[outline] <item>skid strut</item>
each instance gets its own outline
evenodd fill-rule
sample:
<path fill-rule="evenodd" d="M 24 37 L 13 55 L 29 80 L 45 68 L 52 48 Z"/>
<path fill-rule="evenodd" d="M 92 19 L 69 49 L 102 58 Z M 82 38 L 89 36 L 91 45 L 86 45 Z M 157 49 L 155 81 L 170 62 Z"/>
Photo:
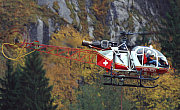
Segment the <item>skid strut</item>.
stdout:
<path fill-rule="evenodd" d="M 150 88 L 154 88 L 158 86 L 159 85 L 151 86 L 144 86 L 142 83 L 142 81 L 146 80 L 149 81 L 153 81 L 159 79 L 159 77 L 155 78 L 145 78 L 141 76 L 141 71 L 139 77 L 135 77 L 122 75 L 111 75 L 113 74 L 109 75 L 105 74 L 103 76 L 106 80 L 107 81 L 103 84 L 105 85 L 120 86 L 136 87 Z M 139 83 L 137 84 L 125 84 L 125 82 L 123 82 L 127 79 L 134 79 L 139 81 Z"/>

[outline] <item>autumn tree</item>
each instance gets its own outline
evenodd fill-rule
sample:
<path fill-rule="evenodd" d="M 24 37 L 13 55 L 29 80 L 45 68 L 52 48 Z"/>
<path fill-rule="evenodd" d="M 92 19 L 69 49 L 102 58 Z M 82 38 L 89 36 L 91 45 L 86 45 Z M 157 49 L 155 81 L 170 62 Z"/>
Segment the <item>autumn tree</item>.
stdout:
<path fill-rule="evenodd" d="M 178 109 L 179 107 L 179 100 L 180 82 L 179 84 L 180 80 L 179 77 L 175 76 L 173 73 L 173 71 L 170 71 L 170 73 L 168 73 L 161 75 L 159 79 L 155 81 L 155 84 L 158 84 L 158 87 L 154 88 L 125 88 L 125 97 L 129 100 L 131 100 L 134 105 L 135 103 L 134 108 L 141 109 Z M 152 81 L 151 85 L 153 83 Z"/>
<path fill-rule="evenodd" d="M 76 101 L 76 94 L 75 90 L 80 82 L 92 82 L 92 80 L 90 80 L 94 78 L 91 77 L 95 70 L 96 70 L 97 66 L 91 65 L 93 64 L 88 64 L 72 60 L 64 58 L 59 56 L 49 55 L 45 55 L 44 58 L 45 69 L 47 70 L 47 75 L 50 79 L 51 84 L 55 85 L 54 86 L 52 93 L 55 99 L 55 103 L 58 104 L 60 109 L 68 109 L 69 105 L 69 104 L 77 102 Z M 69 25 L 67 26 L 62 26 L 60 31 L 56 33 L 53 34 L 50 41 L 50 45 L 57 46 L 69 47 L 74 48 L 79 48 L 83 49 L 85 47 L 81 47 L 82 41 L 83 39 L 87 39 L 87 37 L 83 36 L 75 29 L 71 26 Z M 80 57 L 75 55 L 74 57 Z"/>
<path fill-rule="evenodd" d="M 52 93 L 52 94 L 55 99 L 55 103 L 59 105 L 59 109 L 67 109 L 67 105 L 74 102 L 75 100 L 75 92 L 73 88 L 76 88 L 78 85 L 76 81 L 77 81 L 79 75 L 77 69 L 79 68 L 74 68 L 72 67 L 80 63 L 75 63 L 75 62 L 68 59 L 62 58 L 58 56 L 50 55 L 46 55 L 44 58 L 45 68 L 47 71 L 47 75 L 50 79 L 51 84 L 55 85 L 54 86 Z M 50 45 L 59 46 L 63 46 L 74 47 L 74 48 L 81 45 L 81 43 L 80 42 L 82 37 L 79 32 L 78 32 L 73 28 L 69 26 L 67 27 L 65 26 L 60 28 L 62 29 L 58 32 L 52 35 L 50 42 Z"/>

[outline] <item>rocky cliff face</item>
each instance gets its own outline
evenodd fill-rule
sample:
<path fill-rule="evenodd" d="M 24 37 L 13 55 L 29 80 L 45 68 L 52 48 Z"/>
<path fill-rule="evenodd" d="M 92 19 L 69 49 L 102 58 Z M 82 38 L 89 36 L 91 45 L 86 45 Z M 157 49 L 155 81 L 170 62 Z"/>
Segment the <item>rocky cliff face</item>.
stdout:
<path fill-rule="evenodd" d="M 116 0 L 111 3 L 111 7 L 109 10 L 108 18 L 111 36 L 111 40 L 118 40 L 118 38 L 120 31 L 125 31 L 138 32 L 143 30 L 152 31 L 158 31 L 158 28 L 160 24 L 160 20 L 165 17 L 165 15 L 168 10 L 168 1 L 161 0 L 157 1 L 151 0 Z M 136 44 L 135 43 L 137 36 L 132 36 L 131 41 L 132 44 Z M 114 21 L 118 20 L 117 21 L 117 22 Z"/>
<path fill-rule="evenodd" d="M 120 36 L 120 32 L 122 31 L 126 31 L 137 32 L 144 30 L 151 31 L 157 31 L 160 24 L 160 20 L 164 18 L 165 18 L 166 13 L 168 10 L 169 5 L 168 4 L 168 0 L 127 0 L 105 0 L 100 2 L 99 0 L 82 0 L 84 1 L 78 0 L 38 0 L 38 4 L 42 6 L 43 5 L 48 5 L 48 6 L 53 12 L 57 11 L 58 15 L 66 21 L 67 21 L 67 24 L 71 24 L 80 31 L 89 33 L 89 36 L 95 39 L 110 39 L 114 41 L 118 41 Z M 34 35 L 31 36 L 31 38 L 35 38 L 35 35 L 37 40 L 40 40 L 41 43 L 47 43 L 50 35 L 51 35 L 51 33 L 55 31 L 55 26 L 61 24 L 54 23 L 52 19 L 50 18 L 49 17 L 48 25 L 45 26 L 45 25 L 41 19 L 36 20 L 38 23 L 32 28 L 30 32 L 34 31 Z M 130 39 L 132 45 L 134 45 L 137 38 L 137 36 L 132 36 Z M 55 5 L 58 5 L 58 9 L 54 9 L 55 1 L 57 4 Z"/>

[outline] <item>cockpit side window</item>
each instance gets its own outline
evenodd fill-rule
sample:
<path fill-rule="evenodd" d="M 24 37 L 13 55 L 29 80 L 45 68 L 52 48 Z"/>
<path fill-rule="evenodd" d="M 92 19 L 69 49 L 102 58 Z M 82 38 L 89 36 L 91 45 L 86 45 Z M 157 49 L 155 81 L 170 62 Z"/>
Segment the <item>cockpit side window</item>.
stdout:
<path fill-rule="evenodd" d="M 141 48 L 137 50 L 137 54 L 143 54 L 143 48 Z"/>
<path fill-rule="evenodd" d="M 157 53 L 158 63 L 158 67 L 170 68 L 169 67 L 169 65 L 166 58 L 162 53 L 157 50 L 155 50 Z"/>
<path fill-rule="evenodd" d="M 141 65 L 142 65 L 143 61 L 143 48 L 139 48 L 136 52 L 137 53 L 137 57 Z"/>
<path fill-rule="evenodd" d="M 158 57 L 158 67 L 160 67 L 169 68 L 169 64 L 167 62 L 165 57 L 161 56 L 162 57 Z"/>
<path fill-rule="evenodd" d="M 146 57 L 146 63 L 145 61 L 144 66 L 147 66 L 156 67 L 157 63 L 157 57 L 155 56 L 157 56 L 155 51 L 151 49 L 147 48 L 145 48 L 144 51 L 144 61 Z"/>
<path fill-rule="evenodd" d="M 162 53 L 157 50 L 147 47 L 142 47 L 141 46 L 133 48 L 134 51 L 136 51 L 137 58 L 139 62 L 142 66 L 149 67 L 158 67 L 169 68 L 169 66 L 168 62 L 166 58 Z"/>

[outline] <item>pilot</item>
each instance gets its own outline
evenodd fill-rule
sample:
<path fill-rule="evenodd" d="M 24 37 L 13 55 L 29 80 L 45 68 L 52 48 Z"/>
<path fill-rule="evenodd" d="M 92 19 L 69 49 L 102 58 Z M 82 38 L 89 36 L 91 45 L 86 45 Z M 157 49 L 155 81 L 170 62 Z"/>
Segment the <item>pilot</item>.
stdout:
<path fill-rule="evenodd" d="M 147 61 L 148 64 L 152 64 L 156 66 L 157 62 L 155 59 L 155 55 L 153 54 L 152 53 L 150 50 L 148 50 L 146 55 L 147 59 L 148 63 Z M 158 61 L 158 66 L 162 66 L 161 65 Z"/>
<path fill-rule="evenodd" d="M 156 65 L 156 60 L 154 60 L 154 55 L 149 55 L 147 58 L 149 64 L 153 64 Z"/>

